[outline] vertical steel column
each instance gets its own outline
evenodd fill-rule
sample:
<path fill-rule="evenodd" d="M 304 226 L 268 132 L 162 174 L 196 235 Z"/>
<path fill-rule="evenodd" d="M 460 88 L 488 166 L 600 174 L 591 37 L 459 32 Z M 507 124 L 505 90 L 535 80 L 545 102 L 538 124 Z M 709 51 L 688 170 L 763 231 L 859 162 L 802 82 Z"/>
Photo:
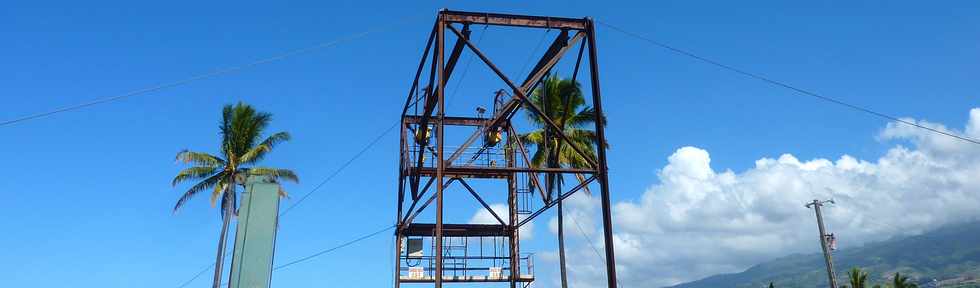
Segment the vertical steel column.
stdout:
<path fill-rule="evenodd" d="M 404 115 L 399 123 L 400 137 L 399 152 L 398 191 L 397 216 L 395 225 L 394 240 L 394 279 L 394 288 L 400 288 L 400 263 L 401 233 L 402 225 L 401 221 L 403 212 L 403 207 L 405 191 L 405 157 L 407 152 L 405 148 L 406 142 L 406 125 Z"/>
<path fill-rule="evenodd" d="M 601 102 L 601 91 L 599 82 L 596 41 L 595 28 L 594 20 L 591 18 L 586 18 L 589 50 L 590 70 L 593 103 L 596 117 L 595 121 L 596 131 L 599 141 L 597 149 L 598 160 L 597 175 L 600 185 L 602 217 L 607 279 L 607 284 L 609 288 L 615 288 L 617 283 L 616 272 L 611 215 L 610 200 L 608 180 L 608 170 L 605 147 L 604 120 L 604 115 Z"/>
<path fill-rule="evenodd" d="M 516 175 L 519 172 L 513 172 L 508 175 L 507 181 L 508 183 L 508 194 L 509 218 L 508 229 L 510 229 L 509 241 L 510 261 L 510 288 L 517 288 L 517 281 L 520 276 L 519 238 L 518 223 L 519 223 L 518 214 L 517 182 Z M 505 154 L 507 167 L 511 168 L 516 166 L 514 150 L 505 148 Z M 516 136 L 507 131 L 507 136 L 506 147 L 512 147 L 513 140 Z M 512 127 L 510 121 L 505 124 L 508 128 Z M 509 128 L 505 130 L 511 131 Z"/>
<path fill-rule="evenodd" d="M 438 62 L 437 89 L 437 99 L 439 107 L 439 112 L 437 116 L 437 156 L 435 160 L 437 168 L 436 179 L 437 177 L 437 199 L 435 237 L 436 246 L 434 250 L 436 263 L 434 284 L 436 288 L 442 288 L 443 262 L 443 215 L 444 205 L 443 201 L 445 164 L 444 161 L 444 137 L 445 101 L 444 97 L 445 85 L 445 28 L 444 16 L 441 12 L 437 21 L 437 56 Z"/>

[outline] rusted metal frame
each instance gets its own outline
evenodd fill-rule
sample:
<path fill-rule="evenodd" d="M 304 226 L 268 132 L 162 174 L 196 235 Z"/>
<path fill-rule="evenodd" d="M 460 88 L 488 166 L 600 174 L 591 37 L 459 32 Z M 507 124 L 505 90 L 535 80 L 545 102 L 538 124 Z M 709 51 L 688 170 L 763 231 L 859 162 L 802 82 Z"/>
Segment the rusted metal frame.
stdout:
<path fill-rule="evenodd" d="M 468 173 L 472 174 L 489 173 L 526 173 L 530 172 L 539 173 L 577 173 L 589 175 L 595 174 L 596 170 L 569 168 L 542 168 L 520 167 L 484 167 L 462 166 L 450 166 L 445 169 L 449 173 Z M 438 169 L 430 167 L 424 167 L 422 168 L 413 168 L 415 173 L 419 173 L 422 175 L 431 175 L 433 171 Z"/>
<path fill-rule="evenodd" d="M 445 128 L 444 118 L 446 113 L 445 108 L 445 87 L 447 76 L 445 53 L 445 28 L 452 28 L 458 37 L 458 41 L 464 41 L 469 42 L 465 35 L 459 32 L 454 28 L 444 22 L 444 16 L 438 20 L 437 44 L 438 48 L 439 73 L 438 78 L 438 84 L 436 88 L 436 94 L 439 110 L 437 117 L 438 120 L 436 133 L 438 154 L 435 160 L 437 171 L 436 178 L 439 183 L 444 183 L 444 175 L 446 163 L 443 161 L 445 156 L 444 152 Z M 435 288 L 442 288 L 444 269 L 443 249 L 444 245 L 443 232 L 444 192 L 446 188 L 442 185 L 438 185 L 436 193 L 436 206 L 435 249 L 438 253 L 435 258 Z M 423 123 L 427 121 L 427 115 L 423 119 Z"/>
<path fill-rule="evenodd" d="M 453 178 L 458 180 L 475 199 L 502 225 L 508 225 L 499 216 L 479 195 L 468 183 L 461 178 Z"/>
<path fill-rule="evenodd" d="M 409 189 L 413 199 L 417 199 L 418 197 L 417 185 L 414 184 L 415 177 L 409 174 L 409 169 L 411 161 L 410 155 L 411 155 L 408 137 L 406 132 L 410 129 L 404 121 L 404 118 L 402 118 L 400 133 L 400 155 L 399 182 L 401 194 L 405 192 L 404 181 L 409 181 L 408 191 Z M 401 217 L 397 218 L 401 220 Z"/>
<path fill-rule="evenodd" d="M 510 234 L 509 241 L 510 245 L 510 273 L 509 282 L 511 288 L 515 288 L 519 277 L 519 257 L 519 228 L 515 225 L 519 219 L 518 216 L 518 204 L 516 177 L 517 173 L 512 173 L 507 177 L 508 191 L 508 210 L 509 216 L 508 227 Z M 509 152 L 505 152 L 506 164 L 507 167 L 514 167 L 516 163 L 513 150 Z M 513 145 L 513 139 L 516 136 L 508 132 L 506 143 L 507 147 Z"/>
<path fill-rule="evenodd" d="M 428 180 L 423 190 L 419 195 L 419 197 L 413 199 L 412 203 L 409 207 L 409 208 L 404 215 L 404 219 L 400 218 L 403 222 L 407 221 L 409 216 L 407 215 L 413 214 L 415 208 L 422 196 L 424 196 L 427 192 L 433 182 L 434 182 L 435 178 L 433 177 L 429 177 L 429 182 Z"/>
<path fill-rule="evenodd" d="M 516 133 L 515 129 L 510 125 L 508 125 L 508 129 L 510 133 L 516 135 L 515 140 L 520 151 L 523 159 L 529 168 L 532 166 L 531 161 L 525 146 L 520 138 L 520 135 Z M 533 185 L 538 190 L 541 195 L 542 199 L 544 203 L 548 203 L 551 200 L 546 195 L 539 182 L 537 177 L 537 173 L 533 172 L 528 172 L 530 178 Z"/>
<path fill-rule="evenodd" d="M 566 29 L 585 30 L 587 26 L 586 21 L 582 19 L 558 17 L 554 17 L 492 13 L 482 13 L 444 10 L 440 12 L 444 17 L 445 21 L 451 23 L 468 23 L 492 25 L 503 26 L 510 26 L 536 28 Z"/>
<path fill-rule="evenodd" d="M 433 57 L 433 62 L 428 89 L 426 89 L 426 99 L 425 104 L 419 125 L 420 129 L 427 129 L 431 115 L 439 99 L 430 96 L 434 94 L 443 95 L 445 84 L 452 72 L 458 59 L 463 51 L 464 46 L 463 42 L 468 40 L 470 32 L 468 26 L 464 26 L 464 31 L 457 40 L 451 53 L 448 67 L 445 58 L 445 38 L 444 30 L 445 24 L 440 24 L 435 28 L 443 34 L 438 35 L 441 45 L 437 50 L 438 57 Z M 438 75 L 440 83 L 434 87 L 434 76 L 436 76 L 436 61 L 439 61 Z M 424 137 L 419 143 L 421 147 L 427 147 L 428 143 L 428 137 Z M 421 166 L 423 161 L 421 157 L 424 152 L 423 149 L 419 149 L 418 165 Z M 442 19 L 436 22 L 443 23 Z"/>
<path fill-rule="evenodd" d="M 434 201 L 435 201 L 438 195 L 436 194 L 432 194 L 421 207 L 420 205 L 418 209 L 412 213 L 410 212 L 411 216 L 407 218 L 403 222 L 403 226 L 410 225 L 414 219 L 424 211 L 424 209 L 428 207 Z M 452 178 L 444 184 L 443 188 L 448 188 L 456 178 Z M 410 214 L 406 214 L 407 217 Z"/>
<path fill-rule="evenodd" d="M 491 126 L 500 125 L 503 121 L 512 119 L 520 105 L 522 99 L 517 91 L 523 92 L 525 96 L 530 93 L 559 61 L 567 51 L 569 47 L 573 46 L 584 38 L 585 34 L 582 32 L 578 32 L 570 39 L 561 35 L 557 36 L 552 45 L 558 45 L 562 39 L 567 39 L 562 48 L 555 51 L 549 50 L 549 54 L 544 55 L 539 62 L 544 61 L 544 59 L 548 59 L 545 65 L 536 65 L 525 81 L 522 85 L 520 90 L 515 89 L 515 93 L 510 101 L 506 103 L 502 113 L 491 122 Z M 483 53 L 472 44 L 470 47 L 474 49 L 474 53 L 482 54 Z M 495 72 L 500 76 L 506 78 L 498 68 Z M 484 62 L 488 62 L 489 58 L 481 57 L 481 60 L 486 59 Z M 488 66 L 495 67 L 495 64 L 487 63 Z M 507 78 L 504 82 L 514 83 Z M 508 85 L 513 89 L 514 85 Z"/>
<path fill-rule="evenodd" d="M 450 55 L 446 68 L 446 82 L 449 79 L 461 55 L 464 46 L 461 41 L 457 41 Z M 433 28 L 433 33 L 430 37 L 424 54 L 417 73 L 416 80 L 413 84 L 412 89 L 410 92 L 410 99 L 411 97 L 411 92 L 417 87 L 418 81 L 418 77 L 421 72 L 425 60 L 429 50 L 429 46 L 432 42 L 432 37 L 437 29 Z M 463 32 L 468 40 L 471 33 L 468 24 L 464 24 L 464 28 Z M 408 100 L 404 109 L 403 116 L 407 114 L 407 109 L 419 101 L 417 99 L 413 104 L 410 100 Z M 426 91 L 428 96 L 432 94 L 432 80 L 430 76 L 430 81 Z"/>
<path fill-rule="evenodd" d="M 499 76 L 515 93 L 519 97 L 525 102 L 530 110 L 536 114 L 540 115 L 545 122 L 554 130 L 558 127 L 547 115 L 543 114 L 541 109 L 538 107 L 528 99 L 524 92 L 519 89 L 500 69 L 488 59 L 487 56 L 472 43 L 466 39 L 467 46 Z M 588 156 L 577 147 L 574 145 L 569 145 L 572 149 L 582 156 L 591 167 L 597 167 L 595 160 Z M 563 131 L 557 131 L 557 133 L 562 139 L 570 144 L 573 143 L 564 133 Z M 462 35 L 460 31 L 449 25 L 450 30 L 458 35 Z"/>
<path fill-rule="evenodd" d="M 553 129 L 545 127 L 543 137 L 546 141 L 542 147 L 538 147 L 538 149 L 544 149 L 547 159 L 547 167 L 552 168 L 559 168 L 555 156 L 558 151 L 559 147 L 554 147 L 554 152 L 550 144 L 550 135 Z M 552 54 L 566 47 L 572 47 L 574 45 L 568 45 L 568 31 L 563 29 L 554 42 L 550 45 L 546 54 Z M 546 204 L 550 201 L 553 196 L 553 188 L 556 177 L 555 173 L 547 173 L 545 179 L 546 181 L 544 190 L 547 190 L 546 196 L 543 198 Z M 533 71 L 538 71 L 547 64 L 543 57 L 535 66 Z M 550 117 L 547 110 L 549 107 L 548 103 L 543 103 L 542 111 L 544 117 Z M 548 101 L 547 97 L 543 97 L 542 101 Z M 533 76 L 529 75 L 527 81 Z M 564 126 L 564 121 L 562 121 L 561 126 Z M 550 70 L 544 72 L 550 73 Z M 524 90 L 528 92 L 533 90 Z"/>
<path fill-rule="evenodd" d="M 556 55 L 559 51 L 565 47 L 569 47 L 575 44 L 569 44 L 568 30 L 562 29 L 560 33 L 556 37 L 554 41 L 550 44 L 544 55 L 544 57 L 540 58 L 531 71 L 542 71 L 549 72 L 551 69 L 542 69 L 543 67 L 552 66 L 547 63 L 552 60 L 548 56 L 552 55 Z M 535 75 L 535 73 L 529 73 L 523 83 L 529 83 Z"/>
<path fill-rule="evenodd" d="M 489 120 L 485 118 L 470 117 L 450 116 L 445 117 L 445 122 L 447 125 L 458 126 L 483 126 Z M 411 124 L 417 124 L 421 119 L 421 117 L 413 115 L 409 115 L 405 117 L 406 123 Z"/>
<path fill-rule="evenodd" d="M 448 62 L 443 62 L 444 65 L 441 70 L 445 72 L 442 77 L 443 83 L 448 82 L 461 55 L 465 46 L 463 43 L 464 39 L 468 40 L 471 32 L 468 25 L 464 25 L 463 35 L 456 42 L 453 49 L 450 54 Z M 426 121 L 434 109 L 435 102 L 432 97 L 427 97 L 425 109 L 423 115 L 423 123 L 428 123 Z M 426 95 L 429 96 L 436 94 L 439 89 L 445 89 L 438 86 L 433 87 L 433 78 L 430 74 L 430 81 L 426 91 Z M 435 65 L 435 60 L 433 63 L 433 68 Z M 445 59 L 440 60 L 445 61 Z"/>
<path fill-rule="evenodd" d="M 404 200 L 405 196 L 405 183 L 404 178 L 406 170 L 405 169 L 405 163 L 404 159 L 405 155 L 404 145 L 405 141 L 404 125 L 402 125 L 400 141 L 399 145 L 402 150 L 400 154 L 400 158 L 398 170 L 399 175 L 398 182 L 398 191 L 397 208 L 397 212 L 396 221 L 402 218 Z"/>
<path fill-rule="evenodd" d="M 421 73 L 425 65 L 426 60 L 433 43 L 436 31 L 436 27 L 434 24 L 432 31 L 429 36 L 426 46 L 424 50 L 422 59 L 421 59 L 412 85 L 409 91 L 405 106 L 403 107 L 402 118 L 406 115 L 409 108 L 411 104 L 414 93 L 418 87 Z"/>
<path fill-rule="evenodd" d="M 446 223 L 444 226 L 444 232 L 446 237 L 461 237 L 465 236 L 478 237 L 496 237 L 507 236 L 508 229 L 505 225 L 489 224 L 458 224 Z M 430 236 L 434 234 L 434 223 L 415 223 L 406 227 L 403 231 L 405 236 Z"/>
<path fill-rule="evenodd" d="M 501 125 L 504 120 L 508 121 L 516 114 L 521 102 L 517 96 L 513 96 L 492 120 L 490 125 L 486 125 L 468 138 L 467 141 L 456 150 L 449 159 L 450 164 L 456 160 L 466 148 L 482 135 L 484 135 L 492 129 Z M 550 49 L 539 61 L 520 88 L 527 93 L 532 90 L 564 54 L 567 49 L 556 50 Z M 560 45 L 571 46 L 583 38 L 584 34 L 580 31 L 570 42 L 567 36 L 567 33 L 557 36 L 550 47 L 552 48 Z"/>
<path fill-rule="evenodd" d="M 422 120 L 418 126 L 422 133 L 428 132 L 428 124 L 429 118 L 435 105 L 431 99 L 433 99 L 430 94 L 431 93 L 437 70 L 437 62 L 442 52 L 443 47 L 441 47 L 443 39 L 439 38 L 437 42 L 437 47 L 432 60 L 429 78 L 429 83 L 425 91 L 425 101 L 423 111 Z M 418 138 L 418 130 L 413 135 L 413 141 L 420 146 L 416 160 L 417 167 L 421 167 L 423 163 L 424 147 L 428 146 L 428 138 L 425 133 L 420 141 Z M 413 183 L 413 189 L 417 189 L 417 186 L 420 180 L 419 175 L 415 175 Z M 435 28 L 437 36 L 441 24 L 441 20 L 439 20 Z"/>
<path fill-rule="evenodd" d="M 443 77 L 443 81 L 446 82 L 450 79 L 456 65 L 465 47 L 462 40 L 463 38 L 468 39 L 470 38 L 471 31 L 469 28 L 469 24 L 464 23 L 462 32 L 464 36 L 456 41 L 452 50 L 449 58 L 445 65 L 446 76 Z"/>
<path fill-rule="evenodd" d="M 595 167 L 598 172 L 594 177 L 598 177 L 600 183 L 602 216 L 607 278 L 607 282 L 608 288 L 615 288 L 618 282 L 616 272 L 615 258 L 611 209 L 608 180 L 608 170 L 605 146 L 605 136 L 604 132 L 605 120 L 601 102 L 601 93 L 598 69 L 595 28 L 594 21 L 590 18 L 586 18 L 589 50 L 590 70 L 593 104 L 595 112 L 595 121 L 597 137 L 599 141 L 598 156 L 599 166 Z"/>
<path fill-rule="evenodd" d="M 549 209 L 559 202 L 570 196 L 576 192 L 582 189 L 586 186 L 598 178 L 595 176 L 591 176 L 584 181 L 579 184 L 563 194 L 562 194 L 554 201 L 539 209 L 524 219 L 519 222 L 517 226 L 518 228 L 523 225 L 532 220 L 538 216 L 545 211 Z"/>
<path fill-rule="evenodd" d="M 520 106 L 519 95 L 525 95 L 530 92 L 533 87 L 537 85 L 540 81 L 561 58 L 567 50 L 567 47 L 573 46 L 584 37 L 584 32 L 578 32 L 576 35 L 566 42 L 564 47 L 550 54 L 546 54 L 539 62 L 540 63 L 545 59 L 549 59 L 545 65 L 538 65 L 535 68 L 522 86 L 520 91 L 524 94 L 514 95 L 511 101 L 508 101 L 493 119 L 489 120 L 490 124 L 477 131 L 462 145 L 455 151 L 449 159 L 450 163 L 460 156 L 464 150 L 470 146 L 479 136 L 484 134 L 502 124 L 505 120 L 509 121 L 513 117 Z M 475 45 L 468 41 L 465 42 L 471 49 L 477 55 L 500 77 L 506 79 L 506 76 L 493 64 L 486 57 Z M 505 80 L 514 91 L 518 91 L 510 80 Z M 553 46 L 562 39 L 567 37 L 562 37 L 560 34 L 553 43 Z M 453 32 L 458 32 L 450 26 Z"/>

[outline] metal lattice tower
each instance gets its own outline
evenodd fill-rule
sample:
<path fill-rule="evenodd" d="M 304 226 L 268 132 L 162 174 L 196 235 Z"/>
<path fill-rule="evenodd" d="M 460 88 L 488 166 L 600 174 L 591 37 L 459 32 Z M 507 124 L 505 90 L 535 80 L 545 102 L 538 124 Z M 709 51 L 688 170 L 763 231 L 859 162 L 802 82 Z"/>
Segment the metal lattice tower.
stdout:
<path fill-rule="evenodd" d="M 595 153 L 586 154 L 578 146 L 568 145 L 587 160 L 589 169 L 555 166 L 533 167 L 525 145 L 511 120 L 522 109 L 540 115 L 549 131 L 562 141 L 569 141 L 568 136 L 536 105 L 529 100 L 529 95 L 571 49 L 578 51 L 574 64 L 573 82 L 583 64 L 587 64 L 597 143 L 605 143 L 594 24 L 591 18 L 583 19 L 453 11 L 442 10 L 438 14 L 406 100 L 401 119 L 401 130 L 395 257 L 395 288 L 405 283 L 430 283 L 439 288 L 449 282 L 509 282 L 511 287 L 526 286 L 534 281 L 531 257 L 520 254 L 519 228 L 568 197 L 596 182 L 600 195 L 608 288 L 616 287 L 616 280 L 605 147 L 593 147 Z M 548 29 L 560 32 L 523 81 L 518 83 L 508 77 L 470 39 L 469 25 L 506 26 L 530 29 Z M 507 87 L 496 94 L 492 113 L 475 117 L 446 115 L 445 89 L 464 50 L 473 52 Z M 444 191 L 451 185 L 460 185 L 496 219 L 496 224 L 472 224 L 444 223 Z M 497 181 L 506 187 L 507 215 L 498 215 L 469 182 L 478 181 Z M 538 177 L 556 177 L 581 174 L 583 181 L 566 191 L 547 192 Z M 435 223 L 416 223 L 416 217 L 435 201 Z M 447 128 L 468 129 L 472 132 L 468 138 L 450 139 L 446 133 Z M 428 66 L 428 83 L 423 85 L 422 75 Z M 455 41 L 447 53 L 447 34 Z M 426 256 L 422 252 L 427 245 L 433 255 Z M 532 201 L 541 204 L 539 209 L 530 209 Z M 496 252 L 488 256 L 484 251 L 490 247 Z M 447 142 L 460 144 L 456 147 L 446 146 Z"/>

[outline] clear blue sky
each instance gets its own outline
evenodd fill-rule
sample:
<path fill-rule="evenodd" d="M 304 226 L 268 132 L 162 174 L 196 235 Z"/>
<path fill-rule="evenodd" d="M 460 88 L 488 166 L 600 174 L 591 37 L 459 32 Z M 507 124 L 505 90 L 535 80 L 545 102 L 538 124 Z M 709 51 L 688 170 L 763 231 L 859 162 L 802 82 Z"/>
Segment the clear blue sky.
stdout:
<path fill-rule="evenodd" d="M 378 24 L 409 16 L 397 27 L 333 47 L 237 73 L 120 101 L 0 128 L 0 151 L 4 152 L 0 186 L 0 287 L 175 287 L 213 260 L 220 219 L 202 196 L 175 216 L 169 211 L 182 190 L 169 187 L 170 180 L 180 167 L 172 158 L 181 149 L 216 151 L 218 111 L 223 104 L 244 101 L 276 115 L 270 130 L 288 130 L 295 137 L 266 161 L 298 171 L 303 182 L 285 186 L 294 195 L 304 194 L 396 120 L 434 16 L 438 8 L 595 18 L 741 68 L 891 114 L 959 126 L 980 99 L 980 27 L 980 4 L 968 1 L 925 3 L 881 1 L 824 1 L 804 4 L 783 2 L 653 1 L 646 3 L 595 1 L 530 1 L 526 3 L 414 2 L 369 3 L 365 1 L 285 3 L 201 2 L 134 3 L 130 1 L 92 3 L 20 1 L 0 8 L 0 100 L 0 121 L 175 80 L 220 67 L 233 66 L 382 26 Z M 600 27 L 598 37 L 605 106 L 609 121 L 611 185 L 614 201 L 636 199 L 651 183 L 655 172 L 675 149 L 691 144 L 711 151 L 713 166 L 738 171 L 751 166 L 754 160 L 790 152 L 803 159 L 851 154 L 861 158 L 878 156 L 888 146 L 873 137 L 885 123 L 877 118 L 816 100 L 686 58 Z M 398 135 L 393 133 L 283 219 L 278 241 L 277 260 L 292 260 L 393 223 Z M 379 237 L 275 273 L 274 286 L 379 287 L 390 283 L 390 237 Z M 462 94 L 459 106 L 469 110 L 502 86 L 473 71 Z M 540 34 L 518 36 L 489 32 L 483 40 L 489 51 L 535 46 Z M 528 54 L 490 55 L 521 64 Z M 211 274 L 206 274 L 190 287 L 206 287 Z M 537 225 L 536 238 L 547 239 L 546 225 Z M 517 73 L 520 64 L 503 67 Z"/>

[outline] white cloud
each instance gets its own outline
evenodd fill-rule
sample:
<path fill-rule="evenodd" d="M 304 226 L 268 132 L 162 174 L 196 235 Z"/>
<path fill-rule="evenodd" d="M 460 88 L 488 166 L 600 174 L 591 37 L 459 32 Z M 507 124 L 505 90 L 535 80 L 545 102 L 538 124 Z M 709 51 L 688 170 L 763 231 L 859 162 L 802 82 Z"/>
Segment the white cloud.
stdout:
<path fill-rule="evenodd" d="M 754 167 L 738 173 L 728 170 L 716 171 L 711 165 L 709 152 L 695 147 L 682 147 L 670 156 L 668 164 L 659 171 L 657 184 L 652 185 L 639 199 L 614 204 L 615 240 L 618 269 L 622 282 L 628 287 L 658 287 L 696 279 L 719 273 L 739 272 L 758 262 L 792 253 L 815 252 L 819 249 L 813 213 L 802 205 L 814 199 L 836 199 L 838 204 L 825 208 L 825 216 L 829 230 L 837 235 L 842 247 L 854 246 L 907 233 L 919 233 L 941 225 L 979 219 L 980 203 L 980 146 L 899 123 L 889 123 L 880 134 L 878 139 L 908 144 L 897 144 L 877 160 L 867 161 L 844 155 L 835 160 L 817 159 L 802 161 L 790 154 L 757 160 Z M 590 247 L 578 247 L 569 253 L 570 263 L 593 263 L 586 265 L 571 265 L 571 278 L 580 281 L 576 287 L 604 287 L 604 273 Z M 938 124 L 908 119 L 904 120 L 949 133 L 980 139 L 980 108 L 970 110 L 970 117 L 964 131 L 955 131 Z M 593 215 L 594 203 L 573 206 L 571 214 Z M 594 229 L 594 223 L 588 223 L 588 229 Z"/>
<path fill-rule="evenodd" d="M 486 208 L 481 208 L 472 216 L 469 222 L 471 224 L 498 224 L 500 223 Z M 533 232 L 534 222 L 533 220 L 521 226 L 518 230 L 519 238 L 522 240 L 528 240 L 533 239 Z M 505 222 L 509 221 L 508 216 L 508 207 L 504 204 L 489 204 L 490 208 Z M 521 215 L 518 220 L 523 220 L 525 216 Z"/>

